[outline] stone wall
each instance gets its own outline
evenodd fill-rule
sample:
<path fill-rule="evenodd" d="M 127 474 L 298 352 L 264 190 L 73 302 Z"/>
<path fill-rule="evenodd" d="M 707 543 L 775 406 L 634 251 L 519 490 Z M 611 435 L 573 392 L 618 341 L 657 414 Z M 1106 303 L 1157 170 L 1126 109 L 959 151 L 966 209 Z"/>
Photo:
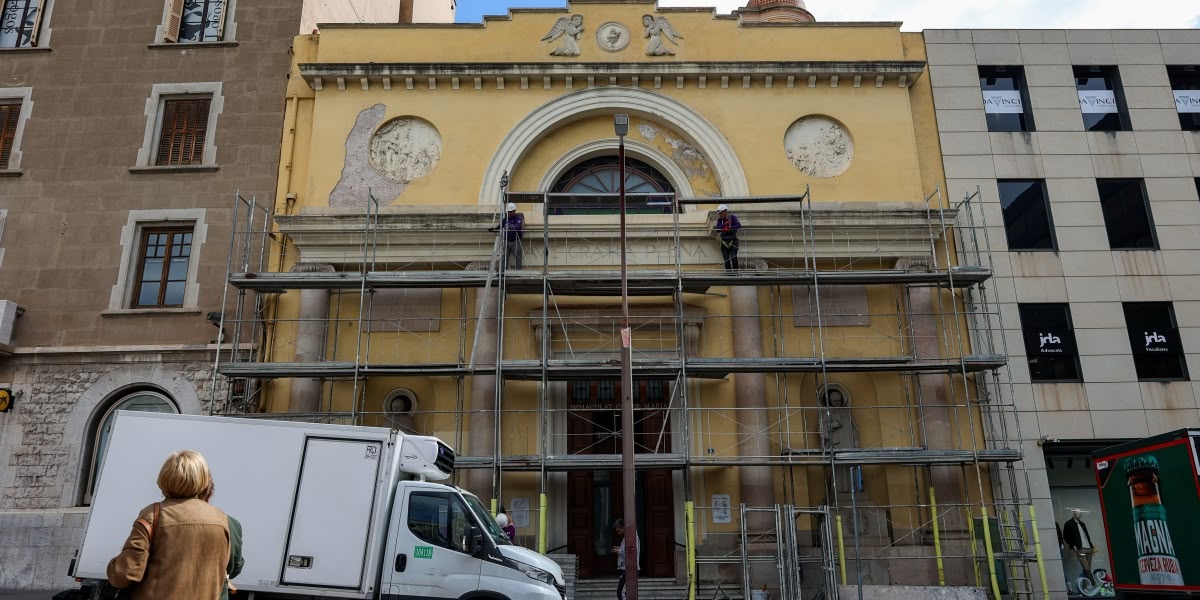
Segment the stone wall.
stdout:
<path fill-rule="evenodd" d="M 48 511 L 0 510 L 0 573 L 0 589 L 27 589 L 59 591 L 77 586 L 73 579 L 67 576 L 69 564 L 81 544 L 88 514 L 86 507 Z"/>

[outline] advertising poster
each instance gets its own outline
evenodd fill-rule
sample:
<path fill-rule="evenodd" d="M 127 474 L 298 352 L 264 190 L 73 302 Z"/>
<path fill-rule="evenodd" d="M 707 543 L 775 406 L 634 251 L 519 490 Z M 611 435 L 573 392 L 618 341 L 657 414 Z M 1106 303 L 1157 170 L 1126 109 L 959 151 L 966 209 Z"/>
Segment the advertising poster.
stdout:
<path fill-rule="evenodd" d="M 1175 90 L 1173 91 L 1178 113 L 1200 113 L 1200 90 Z"/>
<path fill-rule="evenodd" d="M 1195 532 L 1200 531 L 1200 487 L 1195 474 L 1196 449 L 1191 438 L 1183 437 L 1113 455 L 1096 457 L 1095 465 L 1108 537 L 1115 587 L 1120 590 L 1200 591 L 1200 545 L 1194 544 Z"/>
<path fill-rule="evenodd" d="M 1118 107 L 1114 91 L 1110 90 L 1080 90 L 1078 93 L 1081 111 L 1085 113 L 1118 113 Z"/>
<path fill-rule="evenodd" d="M 1021 96 L 1021 92 L 1016 90 L 984 90 L 983 94 L 984 106 L 985 112 L 993 114 L 1016 113 L 1023 113 L 1023 106 Z"/>

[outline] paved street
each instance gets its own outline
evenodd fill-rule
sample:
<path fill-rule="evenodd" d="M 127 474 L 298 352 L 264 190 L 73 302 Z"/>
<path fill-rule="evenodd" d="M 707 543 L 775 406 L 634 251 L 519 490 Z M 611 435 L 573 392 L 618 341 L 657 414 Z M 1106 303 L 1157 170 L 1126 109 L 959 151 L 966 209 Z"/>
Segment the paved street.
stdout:
<path fill-rule="evenodd" d="M 33 592 L 4 590 L 0 590 L 0 600 L 47 600 L 51 598 L 55 592 Z"/>

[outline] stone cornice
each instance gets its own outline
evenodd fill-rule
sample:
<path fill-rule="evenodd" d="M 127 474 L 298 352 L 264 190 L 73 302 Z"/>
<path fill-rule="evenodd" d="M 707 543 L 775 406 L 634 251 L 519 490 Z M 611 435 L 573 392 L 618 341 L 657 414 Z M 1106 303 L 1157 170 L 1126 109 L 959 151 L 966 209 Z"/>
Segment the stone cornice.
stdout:
<path fill-rule="evenodd" d="M 942 236 L 938 210 L 928 214 L 924 203 L 889 202 L 817 203 L 811 212 L 775 205 L 734 208 L 744 225 L 741 235 L 744 257 L 786 262 L 815 254 L 821 258 L 859 258 L 868 256 L 895 259 L 929 256 L 932 242 Z M 390 208 L 378 215 L 377 229 L 369 235 L 375 245 L 372 255 L 378 265 L 394 264 L 440 266 L 489 260 L 496 235 L 486 230 L 495 224 L 495 214 L 481 206 Z M 363 260 L 364 214 L 323 209 L 298 215 L 276 217 L 279 228 L 298 247 L 301 261 L 353 266 Z M 616 217 L 551 217 L 548 232 L 539 214 L 526 214 L 525 245 L 528 256 L 541 256 L 543 239 L 549 238 L 552 264 L 602 266 L 597 257 L 614 256 L 617 233 Z M 675 236 L 672 215 L 635 215 L 627 225 L 632 252 L 638 254 L 635 264 L 662 264 L 674 262 Z M 683 264 L 706 264 L 720 259 L 713 232 L 714 213 L 703 211 L 680 215 L 679 241 Z M 946 210 L 945 222 L 953 222 L 954 210 Z"/>
<path fill-rule="evenodd" d="M 771 61 L 767 62 L 727 61 L 713 62 L 553 63 L 304 63 L 299 65 L 302 76 L 314 90 L 371 89 L 372 85 L 385 89 L 459 89 L 465 87 L 477 89 L 583 88 L 599 86 L 662 87 L 767 87 L 885 87 L 890 86 L 907 87 L 920 77 L 926 65 L 924 61 L 889 61 Z"/>

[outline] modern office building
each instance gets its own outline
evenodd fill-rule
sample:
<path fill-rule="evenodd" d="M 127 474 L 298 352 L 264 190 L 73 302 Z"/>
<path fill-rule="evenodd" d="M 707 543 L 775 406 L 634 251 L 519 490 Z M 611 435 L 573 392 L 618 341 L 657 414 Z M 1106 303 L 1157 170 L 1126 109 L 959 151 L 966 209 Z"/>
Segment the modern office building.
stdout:
<path fill-rule="evenodd" d="M 984 206 L 995 277 L 987 284 L 997 297 L 1013 386 L 1001 390 L 1017 406 L 1030 489 L 1040 520 L 1043 549 L 1050 562 L 1050 589 L 1056 594 L 1087 592 L 1092 582 L 1080 580 L 1085 564 L 1112 572 L 1090 455 L 1094 450 L 1125 440 L 1200 425 L 1195 375 L 1200 363 L 1200 221 L 1200 30 L 941 30 L 924 32 L 949 195 L 953 200 L 973 195 Z"/>

